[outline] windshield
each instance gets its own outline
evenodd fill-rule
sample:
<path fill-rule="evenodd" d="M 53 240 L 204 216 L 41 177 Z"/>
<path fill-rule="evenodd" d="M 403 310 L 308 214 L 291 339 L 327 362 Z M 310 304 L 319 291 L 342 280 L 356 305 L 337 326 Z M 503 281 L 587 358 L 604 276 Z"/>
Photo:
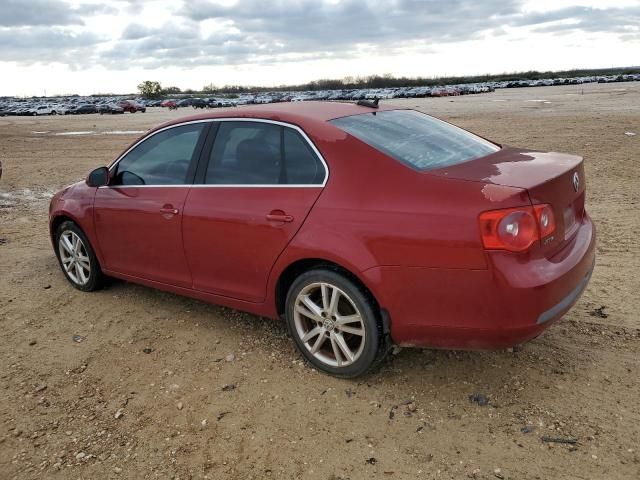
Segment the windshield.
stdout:
<path fill-rule="evenodd" d="M 369 145 L 401 162 L 419 170 L 428 170 L 458 164 L 493 153 L 499 150 L 498 146 L 464 130 L 419 112 L 411 110 L 393 110 L 356 115 L 335 119 L 331 123 Z"/>

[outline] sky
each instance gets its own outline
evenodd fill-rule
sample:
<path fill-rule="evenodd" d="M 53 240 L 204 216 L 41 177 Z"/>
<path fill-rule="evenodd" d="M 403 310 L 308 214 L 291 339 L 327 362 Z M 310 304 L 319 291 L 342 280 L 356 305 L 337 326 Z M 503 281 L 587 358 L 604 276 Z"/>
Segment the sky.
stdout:
<path fill-rule="evenodd" d="M 206 85 L 249 85 L 272 86 L 304 83 L 316 79 L 391 74 L 395 76 L 424 77 L 512 72 L 531 70 L 557 70 L 640 65 L 640 0 L 188 0 L 0 0 L 0 95 L 22 96 L 67 94 L 134 93 L 140 81 L 157 80 L 164 86 L 199 89 Z"/>

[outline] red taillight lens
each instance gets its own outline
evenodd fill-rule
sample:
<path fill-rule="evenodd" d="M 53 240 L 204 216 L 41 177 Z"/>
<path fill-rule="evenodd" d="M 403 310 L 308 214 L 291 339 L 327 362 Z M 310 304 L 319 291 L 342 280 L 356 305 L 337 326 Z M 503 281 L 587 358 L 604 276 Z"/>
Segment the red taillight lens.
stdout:
<path fill-rule="evenodd" d="M 556 227 L 553 211 L 550 205 L 534 205 L 534 209 L 540 233 L 540 238 L 542 239 L 548 236 L 554 232 Z"/>
<path fill-rule="evenodd" d="M 534 243 L 552 233 L 555 229 L 555 222 L 550 205 L 537 205 L 533 207 L 525 207 L 490 211 L 481 213 L 479 220 L 483 244 L 486 249 L 499 249 L 517 252 L 521 252 L 527 249 Z"/>

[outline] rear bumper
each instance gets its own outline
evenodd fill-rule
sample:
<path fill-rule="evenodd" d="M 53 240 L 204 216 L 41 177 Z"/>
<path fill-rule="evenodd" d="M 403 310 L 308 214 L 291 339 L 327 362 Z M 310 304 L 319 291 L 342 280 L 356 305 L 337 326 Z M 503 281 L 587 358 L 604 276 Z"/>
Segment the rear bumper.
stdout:
<path fill-rule="evenodd" d="M 537 325 L 541 325 L 558 318 L 566 312 L 578 299 L 586 287 L 591 277 L 593 271 L 593 267 L 583 279 L 562 301 L 540 314 L 536 322 Z"/>
<path fill-rule="evenodd" d="M 391 335 L 395 343 L 407 346 L 472 349 L 510 347 L 535 338 L 567 312 L 576 302 L 588 284 L 594 266 L 596 237 L 594 226 L 587 214 L 573 239 L 553 257 L 534 258 L 527 255 L 515 255 L 504 252 L 487 252 L 488 270 L 465 270 L 410 267 L 376 267 L 365 272 L 370 285 L 375 285 L 375 293 L 382 307 L 388 311 L 391 322 Z"/>

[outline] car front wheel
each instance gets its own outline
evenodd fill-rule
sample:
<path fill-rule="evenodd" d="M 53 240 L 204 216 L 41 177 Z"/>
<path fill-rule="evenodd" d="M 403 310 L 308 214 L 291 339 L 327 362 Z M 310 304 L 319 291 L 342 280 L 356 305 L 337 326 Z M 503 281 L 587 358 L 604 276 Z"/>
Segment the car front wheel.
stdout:
<path fill-rule="evenodd" d="M 80 228 L 74 223 L 70 221 L 65 221 L 57 228 L 55 238 L 56 251 L 60 266 L 68 281 L 76 288 L 83 291 L 93 291 L 102 287 L 104 281 L 104 277 L 101 270 L 96 256 L 87 238 Z"/>
<path fill-rule="evenodd" d="M 364 374 L 383 360 L 387 351 L 373 299 L 349 278 L 335 271 L 327 269 L 316 269 L 304 273 L 295 280 L 289 290 L 286 302 L 286 320 L 289 332 L 302 355 L 315 367 L 324 372 L 340 377 L 351 378 Z"/>

